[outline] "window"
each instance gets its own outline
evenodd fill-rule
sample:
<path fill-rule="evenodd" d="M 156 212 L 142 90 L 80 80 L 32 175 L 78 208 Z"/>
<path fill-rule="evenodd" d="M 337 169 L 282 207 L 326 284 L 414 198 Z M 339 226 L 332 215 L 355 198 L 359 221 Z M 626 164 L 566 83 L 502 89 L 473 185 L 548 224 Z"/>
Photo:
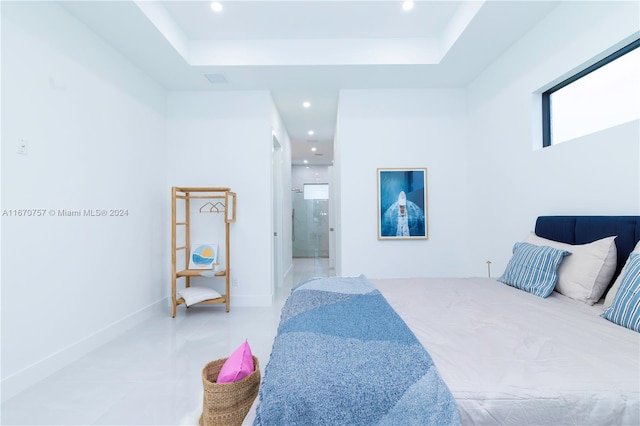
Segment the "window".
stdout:
<path fill-rule="evenodd" d="M 640 119 L 640 48 L 640 38 L 580 72 L 542 93 L 543 148 L 634 120 Z"/>
<path fill-rule="evenodd" d="M 329 184 L 306 184 L 306 182 L 303 186 L 303 194 L 304 199 L 309 200 L 325 200 L 329 199 Z"/>

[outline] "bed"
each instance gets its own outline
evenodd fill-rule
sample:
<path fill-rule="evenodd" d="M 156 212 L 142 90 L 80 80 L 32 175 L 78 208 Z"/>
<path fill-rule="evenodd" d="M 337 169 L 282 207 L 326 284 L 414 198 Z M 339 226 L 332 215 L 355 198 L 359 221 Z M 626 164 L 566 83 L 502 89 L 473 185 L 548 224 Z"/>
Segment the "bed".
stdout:
<path fill-rule="evenodd" d="M 254 425 L 366 424 L 415 425 L 439 424 L 524 425 L 605 424 L 640 425 L 640 333 L 601 317 L 622 302 L 614 295 L 629 287 L 631 270 L 640 264 L 640 239 L 640 216 L 546 216 L 537 218 L 534 233 L 514 245 L 512 260 L 500 278 L 459 278 L 368 279 L 363 276 L 309 280 L 294 287 L 284 307 L 277 336 L 263 376 Z M 544 297 L 504 281 L 520 249 L 565 251 L 558 262 L 556 288 Z M 580 285 L 572 290 L 567 285 L 574 272 L 581 278 L 588 268 L 581 261 L 613 235 L 598 279 L 607 278 L 599 292 L 582 295 Z"/>

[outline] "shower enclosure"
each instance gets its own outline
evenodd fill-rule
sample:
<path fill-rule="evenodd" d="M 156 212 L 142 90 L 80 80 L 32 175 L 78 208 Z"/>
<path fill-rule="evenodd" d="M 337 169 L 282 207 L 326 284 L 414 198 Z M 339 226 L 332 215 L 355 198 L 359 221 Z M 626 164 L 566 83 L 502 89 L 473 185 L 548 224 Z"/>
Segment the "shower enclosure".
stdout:
<path fill-rule="evenodd" d="M 304 192 L 298 191 L 292 193 L 292 204 L 293 208 L 292 213 L 292 238 L 293 242 L 292 253 L 294 258 L 329 258 L 329 206 L 328 199 L 305 199 Z"/>

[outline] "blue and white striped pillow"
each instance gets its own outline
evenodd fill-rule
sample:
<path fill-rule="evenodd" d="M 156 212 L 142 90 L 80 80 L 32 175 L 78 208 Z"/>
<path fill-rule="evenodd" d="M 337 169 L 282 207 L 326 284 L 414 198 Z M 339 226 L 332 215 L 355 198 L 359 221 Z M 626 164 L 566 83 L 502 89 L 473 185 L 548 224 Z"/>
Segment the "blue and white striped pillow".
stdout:
<path fill-rule="evenodd" d="M 570 255 L 568 251 L 547 246 L 538 246 L 524 242 L 517 242 L 513 248 L 513 255 L 507 266 L 505 271 L 498 281 L 544 298 L 550 295 L 556 285 L 558 278 L 557 270 L 565 256 Z"/>
<path fill-rule="evenodd" d="M 611 305 L 601 316 L 610 321 L 635 331 L 640 332 L 640 254 L 632 252 L 629 257 L 629 261 L 625 268 L 623 277 L 620 285 Z"/>

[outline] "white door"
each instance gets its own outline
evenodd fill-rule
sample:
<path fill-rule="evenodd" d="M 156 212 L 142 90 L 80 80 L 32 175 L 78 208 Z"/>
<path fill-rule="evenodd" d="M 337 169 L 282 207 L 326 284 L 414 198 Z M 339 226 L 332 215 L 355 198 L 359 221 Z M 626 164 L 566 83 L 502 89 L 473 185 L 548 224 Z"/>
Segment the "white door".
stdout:
<path fill-rule="evenodd" d="M 282 149 L 280 144 L 274 134 L 273 138 L 272 155 L 272 222 L 273 248 L 272 263 L 273 267 L 272 288 L 272 295 L 275 294 L 275 287 L 281 287 L 283 283 L 283 275 L 282 271 L 283 265 L 282 224 L 282 202 L 283 198 L 282 185 Z"/>
<path fill-rule="evenodd" d="M 329 186 L 329 236 L 328 234 L 329 242 L 329 267 L 331 276 L 335 274 L 336 264 L 336 215 L 336 203 L 334 173 L 334 166 L 328 166 Z"/>

